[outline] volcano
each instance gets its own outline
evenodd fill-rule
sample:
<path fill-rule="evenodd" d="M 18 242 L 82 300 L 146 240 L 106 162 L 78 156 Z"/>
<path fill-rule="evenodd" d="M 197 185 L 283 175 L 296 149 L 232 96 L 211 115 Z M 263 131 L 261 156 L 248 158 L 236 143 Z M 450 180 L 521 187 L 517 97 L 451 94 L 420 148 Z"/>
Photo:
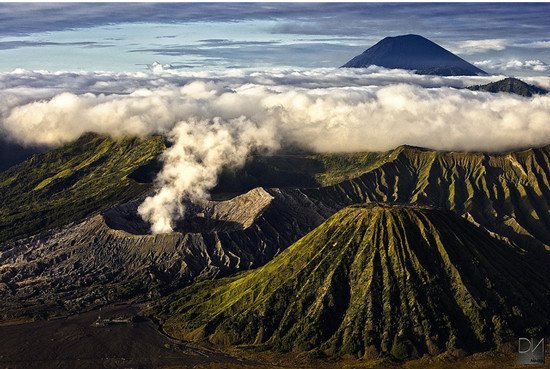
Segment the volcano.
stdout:
<path fill-rule="evenodd" d="M 411 34 L 393 37 L 387 37 L 368 49 L 345 64 L 341 67 L 348 68 L 365 68 L 374 65 L 391 69 L 399 69 L 414 70 L 418 74 L 447 76 L 464 75 L 470 76 L 477 75 L 486 75 L 487 73 L 433 42 L 419 35 Z"/>
<path fill-rule="evenodd" d="M 194 284 L 159 304 L 160 314 L 165 316 L 164 326 L 169 333 L 183 339 L 233 345 L 250 344 L 281 351 L 310 351 L 324 355 L 366 357 L 391 356 L 401 359 L 462 349 L 468 351 L 491 347 L 509 341 L 522 334 L 545 331 L 550 323 L 550 291 L 542 273 L 530 265 L 530 259 L 515 247 L 494 237 L 483 229 L 449 211 L 421 206 L 373 203 L 344 208 L 263 267 L 236 277 Z"/>

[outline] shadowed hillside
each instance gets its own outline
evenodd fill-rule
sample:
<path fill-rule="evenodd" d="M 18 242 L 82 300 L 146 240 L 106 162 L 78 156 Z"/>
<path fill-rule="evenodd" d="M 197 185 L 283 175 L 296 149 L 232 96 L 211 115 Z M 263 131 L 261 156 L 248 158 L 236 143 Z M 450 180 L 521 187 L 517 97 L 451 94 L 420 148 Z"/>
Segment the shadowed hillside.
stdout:
<path fill-rule="evenodd" d="M 477 85 L 468 87 L 468 89 L 475 91 L 484 91 L 494 93 L 502 92 L 511 93 L 526 97 L 530 97 L 536 94 L 543 95 L 549 92 L 544 89 L 534 85 L 528 84 L 516 78 L 505 78 L 505 79 L 483 85 Z"/>
<path fill-rule="evenodd" d="M 414 70 L 419 74 L 448 76 L 457 75 L 485 75 L 487 73 L 464 60 L 433 42 L 421 36 L 412 34 L 392 37 L 387 37 L 343 65 L 344 68 L 365 68 L 374 65 L 392 69 L 399 69 Z"/>
<path fill-rule="evenodd" d="M 550 293 L 544 274 L 531 266 L 520 250 L 494 238 L 483 230 L 448 211 L 409 206 L 372 204 L 343 209 L 297 242 L 271 262 L 255 271 L 231 278 L 195 284 L 162 301 L 158 308 L 166 330 L 177 337 L 190 340 L 205 340 L 218 344 L 250 344 L 278 350 L 320 351 L 331 356 L 375 357 L 381 354 L 400 359 L 456 349 L 479 350 L 512 340 L 519 334 L 538 334 L 549 331 Z"/>
<path fill-rule="evenodd" d="M 36 147 L 25 147 L 16 143 L 9 141 L 2 137 L 0 137 L 0 172 L 5 170 L 12 166 L 17 164 L 27 159 L 32 155 L 44 150 Z"/>
<path fill-rule="evenodd" d="M 0 241 L 35 234 L 48 229 L 80 221 L 87 216 L 137 198 L 149 190 L 156 175 L 163 166 L 158 157 L 166 147 L 165 140 L 158 136 L 143 139 L 127 138 L 117 140 L 94 134 L 86 134 L 76 141 L 54 150 L 42 154 L 38 154 L 0 174 Z M 385 158 L 385 153 L 356 153 L 358 154 L 291 155 L 254 156 L 240 169 L 226 169 L 221 173 L 218 185 L 211 191 L 214 199 L 227 199 L 257 187 L 291 187 L 310 188 L 334 184 L 361 174 L 377 164 L 377 160 Z"/>
<path fill-rule="evenodd" d="M 145 139 L 127 138 L 117 140 L 88 133 L 75 142 L 55 150 L 42 154 L 37 154 L 20 164 L 0 173 L 0 241 L 24 235 L 37 233 L 42 230 L 80 220 L 86 216 L 137 197 L 149 187 L 127 178 L 133 171 L 155 159 L 165 147 L 163 138 L 156 136 Z"/>

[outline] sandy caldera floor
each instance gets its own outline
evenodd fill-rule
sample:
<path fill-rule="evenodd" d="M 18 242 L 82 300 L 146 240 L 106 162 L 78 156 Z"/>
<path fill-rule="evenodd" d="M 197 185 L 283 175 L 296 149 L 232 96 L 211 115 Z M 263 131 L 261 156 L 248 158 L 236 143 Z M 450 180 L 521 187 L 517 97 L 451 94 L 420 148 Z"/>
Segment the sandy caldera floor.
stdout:
<path fill-rule="evenodd" d="M 225 353 L 217 350 L 179 341 L 164 334 L 155 322 L 141 315 L 139 306 L 130 304 L 117 304 L 81 314 L 44 321 L 0 323 L 0 369 L 47 369 L 52 368 L 83 369 L 117 368 L 134 369 L 150 369 L 154 368 L 171 369 L 247 369 L 260 368 L 347 369 L 373 369 L 392 368 L 415 369 L 479 369 L 526 368 L 530 369 L 550 368 L 550 344 L 546 348 L 547 357 L 545 365 L 534 365 L 524 366 L 516 364 L 516 356 L 513 347 L 503 351 L 494 351 L 477 354 L 458 359 L 448 356 L 430 357 L 399 363 L 383 360 L 346 360 L 332 361 L 312 359 L 304 355 L 261 353 L 244 349 L 228 349 Z"/>

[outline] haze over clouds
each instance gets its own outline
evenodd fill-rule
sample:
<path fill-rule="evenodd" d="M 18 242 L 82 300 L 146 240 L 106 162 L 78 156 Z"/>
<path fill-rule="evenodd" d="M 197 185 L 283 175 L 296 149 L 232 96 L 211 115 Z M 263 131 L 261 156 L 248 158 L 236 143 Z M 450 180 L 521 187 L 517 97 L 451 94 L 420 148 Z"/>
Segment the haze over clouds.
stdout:
<path fill-rule="evenodd" d="M 153 233 L 170 232 L 176 219 L 184 213 L 182 198 L 194 199 L 207 197 L 208 191 L 215 186 L 218 173 L 225 166 L 233 167 L 242 165 L 251 151 L 260 150 L 274 151 L 283 145 L 290 144 L 318 152 L 333 152 L 375 150 L 389 150 L 403 144 L 446 150 L 473 150 L 494 151 L 550 144 L 550 96 L 536 96 L 530 99 L 508 94 L 492 94 L 453 88 L 500 79 L 497 77 L 449 77 L 421 76 L 402 71 L 388 71 L 377 67 L 364 71 L 324 69 L 308 70 L 274 70 L 270 71 L 234 70 L 211 72 L 186 72 L 159 69 L 155 73 L 97 74 L 57 73 L 53 79 L 49 72 L 20 72 L 0 75 L 1 98 L 8 103 L 1 112 L 1 130 L 17 141 L 29 144 L 57 145 L 71 141 L 88 131 L 113 135 L 136 135 L 165 134 L 174 143 L 163 155 L 164 167 L 156 180 L 156 192 L 141 205 L 139 214 L 152 223 Z M 549 85 L 548 78 L 537 78 L 539 85 Z M 34 92 L 41 100 L 31 101 Z M 95 93 L 82 93 L 88 89 Z"/>
<path fill-rule="evenodd" d="M 461 41 L 457 43 L 451 47 L 451 51 L 461 53 L 465 55 L 475 54 L 492 50 L 500 51 L 505 49 L 507 45 L 507 39 L 481 39 L 477 40 L 469 40 Z"/>
<path fill-rule="evenodd" d="M 0 7 L 0 72 L 16 68 L 61 70 L 65 69 L 139 71 L 153 60 L 179 68 L 248 67 L 264 68 L 285 66 L 314 68 L 340 66 L 385 37 L 412 33 L 419 34 L 456 52 L 467 60 L 512 60 L 520 57 L 524 60 L 539 60 L 548 64 L 549 5 L 542 3 L 467 3 L 284 3 L 254 4 L 230 3 L 34 3 L 30 4 L 2 3 Z M 541 71 L 525 69 L 532 75 L 545 75 Z"/>

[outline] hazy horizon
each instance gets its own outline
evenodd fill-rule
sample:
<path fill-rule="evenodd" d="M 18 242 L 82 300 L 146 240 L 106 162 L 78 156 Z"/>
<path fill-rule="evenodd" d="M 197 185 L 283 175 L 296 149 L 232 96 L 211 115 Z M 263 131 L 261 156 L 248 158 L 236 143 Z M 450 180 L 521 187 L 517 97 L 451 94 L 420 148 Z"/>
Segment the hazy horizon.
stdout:
<path fill-rule="evenodd" d="M 338 67 L 386 36 L 414 33 L 428 38 L 490 73 L 524 76 L 548 75 L 550 71 L 550 43 L 549 4 L 474 4 L 436 3 L 426 4 L 404 3 L 284 3 L 231 3 L 227 4 L 201 3 L 104 3 L 93 4 L 41 3 L 13 4 L 0 4 L 0 73 L 16 69 L 62 71 L 102 71 L 127 72 L 144 71 L 154 62 L 176 69 L 250 68 L 296 67 L 311 68 Z"/>

